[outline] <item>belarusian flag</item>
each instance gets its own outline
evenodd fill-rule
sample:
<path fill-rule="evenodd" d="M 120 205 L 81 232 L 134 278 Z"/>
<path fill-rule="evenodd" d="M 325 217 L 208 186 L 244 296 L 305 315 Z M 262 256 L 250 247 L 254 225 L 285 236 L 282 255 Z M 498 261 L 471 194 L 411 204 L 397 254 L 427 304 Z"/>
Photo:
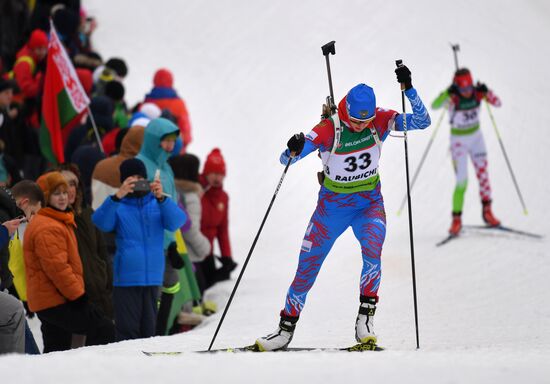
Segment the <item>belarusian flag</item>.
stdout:
<path fill-rule="evenodd" d="M 42 105 L 42 118 L 40 130 L 40 145 L 43 155 L 51 162 L 55 164 L 64 162 L 64 138 L 63 130 L 73 126 L 76 120 L 80 119 L 90 102 L 78 78 L 75 70 L 56 32 L 55 28 L 51 22 L 50 37 L 48 48 L 47 66 L 45 78 Z"/>

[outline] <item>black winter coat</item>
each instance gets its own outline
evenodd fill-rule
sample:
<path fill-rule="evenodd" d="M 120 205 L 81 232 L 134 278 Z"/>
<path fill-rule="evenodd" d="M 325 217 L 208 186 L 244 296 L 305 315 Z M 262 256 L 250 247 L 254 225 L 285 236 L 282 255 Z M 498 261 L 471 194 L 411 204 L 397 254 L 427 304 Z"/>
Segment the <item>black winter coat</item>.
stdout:
<path fill-rule="evenodd" d="M 74 216 L 77 227 L 75 230 L 78 246 L 78 250 L 81 258 L 84 274 L 85 290 L 91 302 L 101 309 L 106 316 L 111 319 L 113 318 L 112 296 L 112 266 L 107 252 L 103 235 L 92 222 L 91 217 L 93 211 L 91 207 L 85 206 L 80 214 Z"/>

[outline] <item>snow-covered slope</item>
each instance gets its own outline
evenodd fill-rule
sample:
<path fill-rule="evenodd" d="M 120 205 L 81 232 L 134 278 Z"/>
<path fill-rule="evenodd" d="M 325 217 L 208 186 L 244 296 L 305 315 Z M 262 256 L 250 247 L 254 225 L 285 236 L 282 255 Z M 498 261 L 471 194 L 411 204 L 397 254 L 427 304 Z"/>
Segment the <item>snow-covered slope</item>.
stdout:
<path fill-rule="evenodd" d="M 482 113 L 482 125 L 488 148 L 495 214 L 507 225 L 549 235 L 550 187 L 545 153 L 550 143 L 547 126 L 547 62 L 550 57 L 550 5 L 545 1 L 348 1 L 175 1 L 148 2 L 91 0 L 84 3 L 101 23 L 94 39 L 103 57 L 125 57 L 131 69 L 125 82 L 129 104 L 140 101 L 151 86 L 153 72 L 162 66 L 174 71 L 176 87 L 188 103 L 195 137 L 188 150 L 203 158 L 213 147 L 221 147 L 229 169 L 226 185 L 231 197 L 231 234 L 235 257 L 242 265 L 283 170 L 277 159 L 291 133 L 308 130 L 316 123 L 328 88 L 325 63 L 320 46 L 336 39 L 336 56 L 330 56 L 334 86 L 338 101 L 355 83 L 366 82 L 375 88 L 378 105 L 399 110 L 401 101 L 394 73 L 394 59 L 403 59 L 412 71 L 414 84 L 427 105 L 451 80 L 454 64 L 449 43 L 460 43 L 459 63 L 470 68 L 475 78 L 485 82 L 502 98 L 503 107 L 492 111 L 530 212 L 524 216 L 486 109 Z M 550 265 L 547 239 L 536 241 L 500 234 L 472 235 L 436 249 L 435 243 L 445 236 L 450 220 L 451 195 L 454 182 L 448 150 L 448 125 L 445 118 L 413 192 L 413 209 L 421 349 L 415 349 L 407 211 L 397 217 L 397 211 L 405 192 L 404 152 L 402 139 L 387 139 L 380 164 L 389 228 L 383 254 L 383 278 L 375 326 L 381 343 L 389 349 L 381 354 L 337 354 L 331 353 L 212 355 L 185 354 L 177 357 L 146 358 L 140 350 L 194 350 L 207 348 L 220 317 L 215 315 L 199 328 L 185 334 L 122 343 L 36 357 L 12 356 L 0 358 L 3 375 L 24 382 L 133 382 L 185 380 L 189 382 L 240 381 L 282 382 L 369 381 L 428 383 L 550 382 L 550 369 L 545 366 L 550 355 Z M 214 347 L 246 345 L 276 326 L 286 290 L 294 274 L 301 239 L 316 202 L 318 159 L 313 155 L 290 168 Z M 336 243 L 308 299 L 293 342 L 297 346 L 337 346 L 352 343 L 357 306 L 360 253 L 352 232 L 346 232 Z M 438 121 L 440 111 L 432 111 L 432 128 L 408 135 L 411 172 L 415 169 Z M 463 218 L 468 223 L 481 224 L 477 185 L 472 171 Z M 235 282 L 227 282 L 208 294 L 223 305 Z"/>

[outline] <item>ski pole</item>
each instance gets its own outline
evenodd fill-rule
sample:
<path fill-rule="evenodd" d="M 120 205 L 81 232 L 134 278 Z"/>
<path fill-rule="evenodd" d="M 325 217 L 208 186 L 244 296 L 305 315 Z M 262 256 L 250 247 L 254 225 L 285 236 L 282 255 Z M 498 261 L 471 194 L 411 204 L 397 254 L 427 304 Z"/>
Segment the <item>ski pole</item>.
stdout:
<path fill-rule="evenodd" d="M 416 336 L 416 344 L 418 350 L 419 348 L 419 341 L 418 318 L 417 302 L 416 281 L 414 250 L 413 230 L 412 219 L 412 208 L 410 192 L 409 172 L 408 151 L 407 128 L 405 97 L 405 84 L 401 83 L 401 88 L 402 108 L 404 135 L 405 164 L 406 170 L 407 196 L 408 207 L 409 227 L 410 246 L 411 254 L 412 279 L 413 287 L 414 312 Z M 396 66 L 399 67 L 403 66 L 402 60 L 396 60 Z"/>
<path fill-rule="evenodd" d="M 292 152 L 291 155 L 286 165 L 282 175 L 279 181 L 270 203 L 259 228 L 239 275 L 224 310 L 213 337 L 207 350 L 210 351 L 213 345 L 233 299 L 241 280 L 254 249 L 261 232 L 269 214 L 289 167 L 294 157 Z"/>
<path fill-rule="evenodd" d="M 498 140 L 501 149 L 512 178 L 515 187 L 523 209 L 525 215 L 527 215 L 528 211 L 517 182 L 508 157 L 499 131 L 490 107 L 489 103 L 486 98 L 485 100 L 488 112 Z"/>
<path fill-rule="evenodd" d="M 336 112 L 336 107 L 334 101 L 334 95 L 333 90 L 331 73 L 329 57 L 330 54 L 335 55 L 335 41 L 331 41 L 321 47 L 323 55 L 325 56 L 327 69 L 330 96 L 328 102 L 328 106 L 330 109 L 332 114 Z"/>
<path fill-rule="evenodd" d="M 454 55 L 455 69 L 457 70 L 459 69 L 458 62 L 458 57 L 457 52 L 461 50 L 460 49 L 459 44 L 451 44 L 451 47 L 453 51 Z"/>
<path fill-rule="evenodd" d="M 441 113 L 435 128 L 431 136 L 428 144 L 423 154 L 420 162 L 413 176 L 410 187 L 412 192 L 412 188 L 413 188 L 420 171 L 436 136 L 446 111 L 444 108 Z M 407 193 L 403 198 L 400 206 L 397 212 L 397 214 L 399 217 L 401 213 L 407 200 Z"/>

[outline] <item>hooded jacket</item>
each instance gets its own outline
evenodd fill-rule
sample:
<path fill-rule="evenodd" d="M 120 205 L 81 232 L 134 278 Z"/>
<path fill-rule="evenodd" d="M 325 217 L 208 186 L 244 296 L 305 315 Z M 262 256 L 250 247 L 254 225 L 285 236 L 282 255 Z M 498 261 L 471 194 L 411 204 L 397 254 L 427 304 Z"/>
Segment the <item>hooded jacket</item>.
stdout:
<path fill-rule="evenodd" d="M 160 146 L 161 139 L 166 135 L 179 132 L 177 127 L 169 120 L 162 118 L 152 119 L 145 129 L 143 143 L 140 152 L 136 158 L 142 160 L 147 170 L 147 179 L 152 182 L 158 169 L 160 172 L 160 179 L 164 193 L 175 200 L 177 198 L 173 172 L 167 160 L 172 154 L 163 150 Z M 174 241 L 174 234 L 166 232 L 164 242 L 164 248 L 166 249 L 170 243 Z"/>
<path fill-rule="evenodd" d="M 142 198 L 126 197 L 118 201 L 113 198 L 107 198 L 92 216 L 93 223 L 104 232 L 116 231 L 116 242 L 117 250 L 114 258 L 113 275 L 114 286 L 162 286 L 163 276 L 165 265 L 165 258 L 163 248 L 164 231 L 174 231 L 185 223 L 187 217 L 184 212 L 178 208 L 172 199 L 166 198 L 160 203 L 150 192 Z"/>
<path fill-rule="evenodd" d="M 167 161 L 171 154 L 163 150 L 160 146 L 161 141 L 163 137 L 170 134 L 179 132 L 177 127 L 169 120 L 162 118 L 152 119 L 145 129 L 142 147 L 137 158 L 143 161 L 147 170 L 148 181 L 153 181 L 156 171 L 160 169 L 160 179 L 164 192 L 174 199 L 176 196 L 176 191 L 173 172 Z"/>
<path fill-rule="evenodd" d="M 125 160 L 136 156 L 139 152 L 142 145 L 144 134 L 144 127 L 140 126 L 132 126 L 123 139 L 121 144 L 120 153 L 114 156 L 99 161 L 95 167 L 92 176 L 91 188 L 92 190 L 92 208 L 95 210 L 103 203 L 106 198 L 115 193 L 120 186 L 120 175 L 119 166 Z"/>

